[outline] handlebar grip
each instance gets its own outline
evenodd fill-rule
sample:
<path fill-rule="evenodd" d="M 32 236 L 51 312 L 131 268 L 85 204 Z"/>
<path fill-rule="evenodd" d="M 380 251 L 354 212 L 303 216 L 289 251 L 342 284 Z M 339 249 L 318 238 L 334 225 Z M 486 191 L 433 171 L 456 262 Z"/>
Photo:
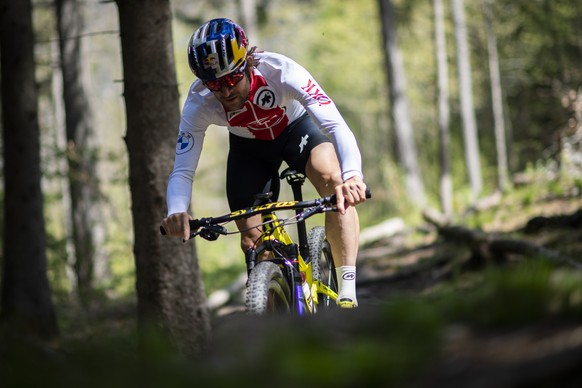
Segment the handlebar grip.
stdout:
<path fill-rule="evenodd" d="M 335 204 L 337 203 L 337 198 L 336 194 L 332 194 L 331 196 L 327 197 L 328 198 L 330 203 Z M 371 192 L 369 188 L 367 188 L 365 192 L 365 195 L 366 199 L 370 199 L 372 196 Z"/>
<path fill-rule="evenodd" d="M 205 225 L 205 221 L 208 219 L 190 219 L 189 222 L 191 231 L 198 230 L 201 226 Z M 162 225 L 161 224 L 159 228 L 161 236 L 162 235 L 167 235 L 166 231 Z"/>

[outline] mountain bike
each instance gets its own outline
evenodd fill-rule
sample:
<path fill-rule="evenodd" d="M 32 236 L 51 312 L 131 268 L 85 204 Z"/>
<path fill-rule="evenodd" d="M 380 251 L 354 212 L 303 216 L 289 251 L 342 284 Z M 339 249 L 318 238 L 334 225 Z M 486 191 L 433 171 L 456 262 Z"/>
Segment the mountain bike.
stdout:
<path fill-rule="evenodd" d="M 321 226 L 315 226 L 307 232 L 305 220 L 316 214 L 337 210 L 335 195 L 303 201 L 302 188 L 306 176 L 287 167 L 280 175 L 280 180 L 285 180 L 291 185 L 294 201 L 271 201 L 272 193 L 262 193 L 255 196 L 257 200 L 254 206 L 234 211 L 220 217 L 208 217 L 190 220 L 191 238 L 198 236 L 210 241 L 216 240 L 219 236 L 240 233 L 240 231 L 229 232 L 225 225 L 235 220 L 261 214 L 261 223 L 253 227 L 261 227 L 262 231 L 261 237 L 245 255 L 248 278 L 246 288 L 245 309 L 248 313 L 259 314 L 282 312 L 303 315 L 314 313 L 321 308 L 327 308 L 336 304 L 338 285 L 331 248 L 325 236 L 325 229 Z M 285 226 L 296 224 L 298 243 L 294 243 Z M 295 214 L 286 218 L 279 218 L 275 212 L 294 209 Z M 368 189 L 365 197 L 371 197 Z"/>

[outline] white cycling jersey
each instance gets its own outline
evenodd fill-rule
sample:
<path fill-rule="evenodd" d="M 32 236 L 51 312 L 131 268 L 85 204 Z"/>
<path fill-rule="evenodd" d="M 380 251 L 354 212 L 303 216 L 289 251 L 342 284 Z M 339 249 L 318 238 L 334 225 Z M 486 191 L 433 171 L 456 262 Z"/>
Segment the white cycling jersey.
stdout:
<path fill-rule="evenodd" d="M 257 52 L 253 55 L 259 60 L 258 66 L 252 71 L 250 92 L 247 100 L 242 108 L 236 111 L 226 112 L 221 104 L 199 79 L 193 82 L 183 108 L 176 149 L 174 168 L 170 176 L 167 193 L 168 207 L 168 214 L 187 212 L 190 202 L 193 178 L 201 155 L 204 137 L 208 127 L 213 124 L 226 127 L 234 135 L 266 141 L 275 139 L 288 125 L 307 111 L 321 130 L 330 138 L 334 145 L 340 161 L 343 181 L 355 176 L 363 177 L 361 166 L 361 155 L 355 137 L 333 102 L 324 92 L 307 70 L 297 63 L 283 55 L 267 52 Z"/>

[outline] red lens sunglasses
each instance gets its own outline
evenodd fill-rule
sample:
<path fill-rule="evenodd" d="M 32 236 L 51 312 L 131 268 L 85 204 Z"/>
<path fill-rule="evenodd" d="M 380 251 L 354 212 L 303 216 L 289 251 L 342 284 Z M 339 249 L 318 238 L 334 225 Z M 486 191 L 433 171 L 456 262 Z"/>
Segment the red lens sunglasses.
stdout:
<path fill-rule="evenodd" d="M 221 91 L 223 87 L 233 87 L 239 83 L 243 79 L 245 75 L 244 71 L 244 67 L 237 72 L 229 74 L 214 80 L 209 80 L 203 82 L 206 87 L 212 91 L 217 92 Z"/>

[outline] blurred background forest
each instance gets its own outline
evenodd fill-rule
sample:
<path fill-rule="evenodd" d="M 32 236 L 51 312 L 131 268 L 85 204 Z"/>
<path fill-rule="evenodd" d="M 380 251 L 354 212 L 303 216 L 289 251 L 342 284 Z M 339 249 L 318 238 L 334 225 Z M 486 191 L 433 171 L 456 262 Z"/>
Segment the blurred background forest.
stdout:
<path fill-rule="evenodd" d="M 307 67 L 338 106 L 358 139 L 362 151 L 366 181 L 373 191 L 373 200 L 360 207 L 362 229 L 399 217 L 411 226 L 421 222 L 421 209 L 436 208 L 458 222 L 484 199 L 500 193 L 502 199 L 526 187 L 522 197 L 564 194 L 579 197 L 582 186 L 582 0 L 464 1 L 464 26 L 459 26 L 452 8 L 458 1 L 401 0 L 385 1 L 315 0 L 195 1 L 171 0 L 175 66 L 181 105 L 193 77 L 187 65 L 186 48 L 191 33 L 200 23 L 214 17 L 230 17 L 246 28 L 251 45 L 287 55 Z M 127 148 L 122 56 L 118 10 L 115 2 L 89 0 L 78 3 L 85 21 L 78 31 L 82 49 L 81 64 L 91 130 L 92 170 L 82 183 L 91 188 L 97 211 L 91 229 L 95 242 L 91 285 L 92 303 L 135 298 L 135 268 Z M 66 154 L 70 157 L 71 143 L 63 130 L 65 123 L 57 21 L 52 2 L 33 0 L 34 52 L 38 90 L 42 179 L 47 239 L 48 281 L 62 321 L 67 319 L 63 311 L 79 303 L 77 250 L 74 246 Z M 193 214 L 200 217 L 228 213 L 224 190 L 227 130 L 210 127 L 194 185 Z M 206 294 L 229 284 L 244 268 L 237 238 L 224 238 L 212 243 L 201 241 L 195 242 Z M 450 141 L 444 158 L 449 162 L 450 205 L 443 200 L 447 179 L 443 174 L 443 128 L 447 128 Z M 435 4 L 443 6 L 443 35 L 446 45 L 439 51 L 435 34 Z M 458 35 L 463 32 L 468 51 L 468 67 L 460 61 L 462 42 Z M 467 127 L 472 121 L 476 132 L 474 147 L 467 143 Z M 393 30 L 386 32 L 386 4 L 390 4 Z M 469 69 L 469 99 L 462 79 L 463 69 Z M 446 68 L 439 74 L 438 53 L 444 54 Z M 411 135 L 413 161 L 409 149 L 402 144 Z M 439 104 L 444 96 L 449 105 L 443 111 Z M 386 53 L 392 41 L 398 50 Z M 4 188 L 0 186 L 0 200 L 4 203 Z M 290 198 L 292 194 L 283 190 L 282 198 Z M 308 187 L 305 197 L 316 195 Z M 472 106 L 464 110 L 468 99 Z"/>

